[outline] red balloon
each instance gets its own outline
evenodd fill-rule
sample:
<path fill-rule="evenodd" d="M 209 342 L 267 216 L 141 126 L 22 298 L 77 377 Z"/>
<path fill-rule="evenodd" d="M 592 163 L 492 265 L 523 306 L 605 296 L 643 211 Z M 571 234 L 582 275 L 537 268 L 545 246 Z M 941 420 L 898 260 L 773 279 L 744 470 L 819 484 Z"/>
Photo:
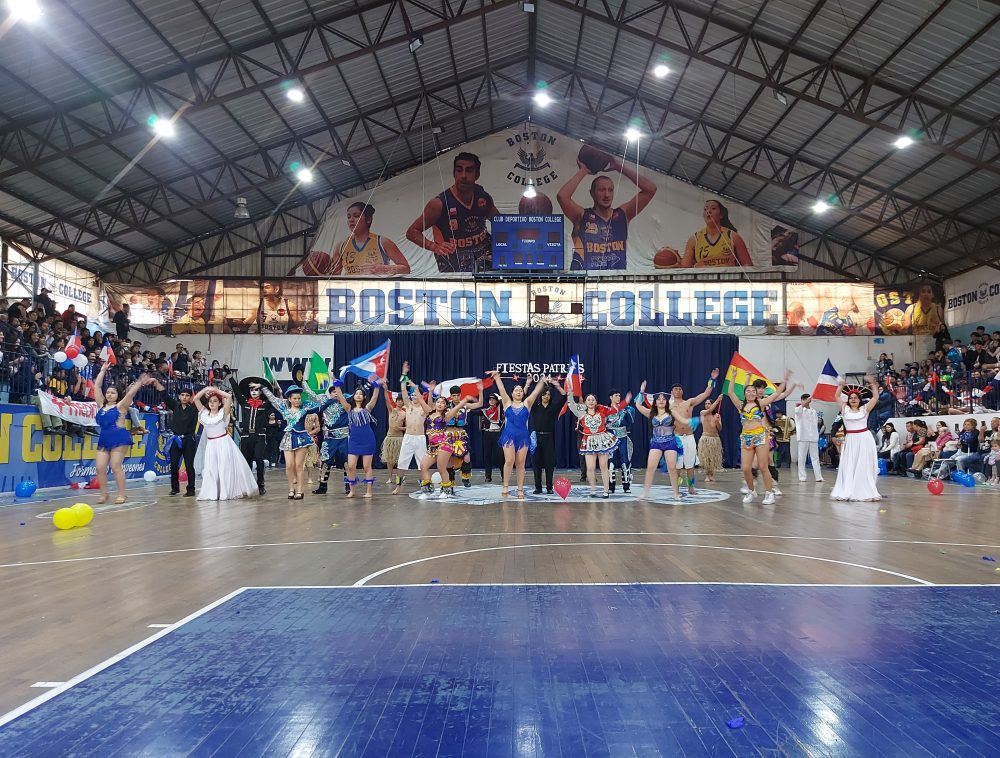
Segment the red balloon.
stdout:
<path fill-rule="evenodd" d="M 930 479 L 927 484 L 927 488 L 929 492 L 933 495 L 941 495 L 944 489 L 944 483 L 939 479 Z"/>
<path fill-rule="evenodd" d="M 76 482 L 73 482 L 69 485 L 70 489 L 75 489 L 73 490 L 79 489 L 80 485 L 80 484 Z"/>
<path fill-rule="evenodd" d="M 553 483 L 553 489 L 564 501 L 570 492 L 572 486 L 570 480 L 565 477 L 557 477 Z"/>
<path fill-rule="evenodd" d="M 178 477 L 180 482 L 186 482 L 188 479 L 188 475 L 186 471 L 187 470 L 181 470 Z"/>
<path fill-rule="evenodd" d="M 65 352 L 68 359 L 73 359 L 77 357 L 80 353 L 79 349 L 75 346 L 71 346 L 66 348 Z"/>

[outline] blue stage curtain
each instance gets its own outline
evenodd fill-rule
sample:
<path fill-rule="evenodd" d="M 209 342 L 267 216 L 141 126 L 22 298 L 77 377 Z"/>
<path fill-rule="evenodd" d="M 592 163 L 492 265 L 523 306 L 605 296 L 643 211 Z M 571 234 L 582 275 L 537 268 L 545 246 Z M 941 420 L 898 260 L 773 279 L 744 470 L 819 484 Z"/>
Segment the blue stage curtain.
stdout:
<path fill-rule="evenodd" d="M 668 391 L 673 383 L 683 384 L 686 398 L 703 392 L 711 369 L 718 367 L 721 373 L 713 398 L 721 391 L 723 375 L 738 344 L 738 337 L 729 335 L 638 332 L 524 329 L 353 331 L 337 332 L 334 339 L 334 367 L 341 366 L 391 339 L 389 381 L 396 392 L 403 359 L 410 361 L 410 376 L 414 381 L 443 380 L 467 376 L 480 376 L 500 363 L 564 364 L 573 353 L 578 353 L 584 369 L 583 393 L 592 392 L 606 405 L 610 389 L 637 392 L 642 379 L 648 380 L 648 391 Z M 575 418 L 568 410 L 560 422 L 561 427 L 557 441 L 557 467 L 575 468 L 580 464 L 576 446 Z M 723 401 L 723 438 L 725 466 L 739 467 L 738 418 L 728 399 Z M 634 448 L 633 465 L 645 467 L 651 424 L 637 413 L 632 433 Z M 481 467 L 482 443 L 477 413 L 470 421 L 474 467 Z M 379 402 L 377 438 L 384 437 L 387 422 L 385 404 Z M 354 379 L 349 375 L 345 390 L 353 386 Z M 507 379 L 508 392 L 514 380 Z"/>

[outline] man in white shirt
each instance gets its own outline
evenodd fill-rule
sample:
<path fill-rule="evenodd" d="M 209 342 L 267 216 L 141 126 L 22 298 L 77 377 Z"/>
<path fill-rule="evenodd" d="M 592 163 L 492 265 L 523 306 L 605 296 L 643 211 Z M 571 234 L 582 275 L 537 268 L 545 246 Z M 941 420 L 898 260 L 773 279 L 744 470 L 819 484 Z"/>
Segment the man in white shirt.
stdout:
<path fill-rule="evenodd" d="M 800 481 L 806 481 L 806 457 L 810 455 L 816 482 L 823 482 L 823 478 L 820 463 L 818 445 L 818 433 L 817 412 L 811 408 L 812 396 L 804 393 L 793 411 L 798 438 L 798 472 Z"/>

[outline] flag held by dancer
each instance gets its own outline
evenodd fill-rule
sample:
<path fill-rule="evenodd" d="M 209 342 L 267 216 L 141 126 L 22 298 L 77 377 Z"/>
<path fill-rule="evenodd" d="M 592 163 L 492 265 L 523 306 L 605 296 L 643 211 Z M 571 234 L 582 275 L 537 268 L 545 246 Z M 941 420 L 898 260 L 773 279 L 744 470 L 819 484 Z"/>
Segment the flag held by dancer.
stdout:
<path fill-rule="evenodd" d="M 736 396 L 742 400 L 744 396 L 745 387 L 749 384 L 751 375 L 754 379 L 763 379 L 767 383 L 764 392 L 766 397 L 776 392 L 776 387 L 766 376 L 741 355 L 738 351 L 733 354 L 730 365 L 727 370 L 721 391 L 723 396 L 727 395 L 731 384 L 734 388 Z"/>
<path fill-rule="evenodd" d="M 388 366 L 391 340 L 386 340 L 382 345 L 370 352 L 351 360 L 348 365 L 339 368 L 339 378 L 342 382 L 348 373 L 352 373 L 370 382 L 377 379 L 384 386 Z"/>
<path fill-rule="evenodd" d="M 836 402 L 837 398 L 837 391 L 842 378 L 828 359 L 818 379 L 812 395 L 815 400 L 827 402 Z"/>

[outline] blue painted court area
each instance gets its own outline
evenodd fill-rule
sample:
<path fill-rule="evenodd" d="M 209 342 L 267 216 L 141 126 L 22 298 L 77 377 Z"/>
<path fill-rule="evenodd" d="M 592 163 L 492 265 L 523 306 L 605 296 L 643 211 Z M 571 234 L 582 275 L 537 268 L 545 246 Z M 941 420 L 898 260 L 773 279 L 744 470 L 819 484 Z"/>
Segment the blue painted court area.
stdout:
<path fill-rule="evenodd" d="M 0 755 L 6 756 L 492 756 L 821 755 L 842 756 L 996 755 L 1000 735 L 1000 587 L 863 587 L 698 585 L 432 586 L 387 588 L 248 589 L 25 714 L 0 729 Z M 743 716 L 745 726 L 730 730 L 727 720 Z"/>

